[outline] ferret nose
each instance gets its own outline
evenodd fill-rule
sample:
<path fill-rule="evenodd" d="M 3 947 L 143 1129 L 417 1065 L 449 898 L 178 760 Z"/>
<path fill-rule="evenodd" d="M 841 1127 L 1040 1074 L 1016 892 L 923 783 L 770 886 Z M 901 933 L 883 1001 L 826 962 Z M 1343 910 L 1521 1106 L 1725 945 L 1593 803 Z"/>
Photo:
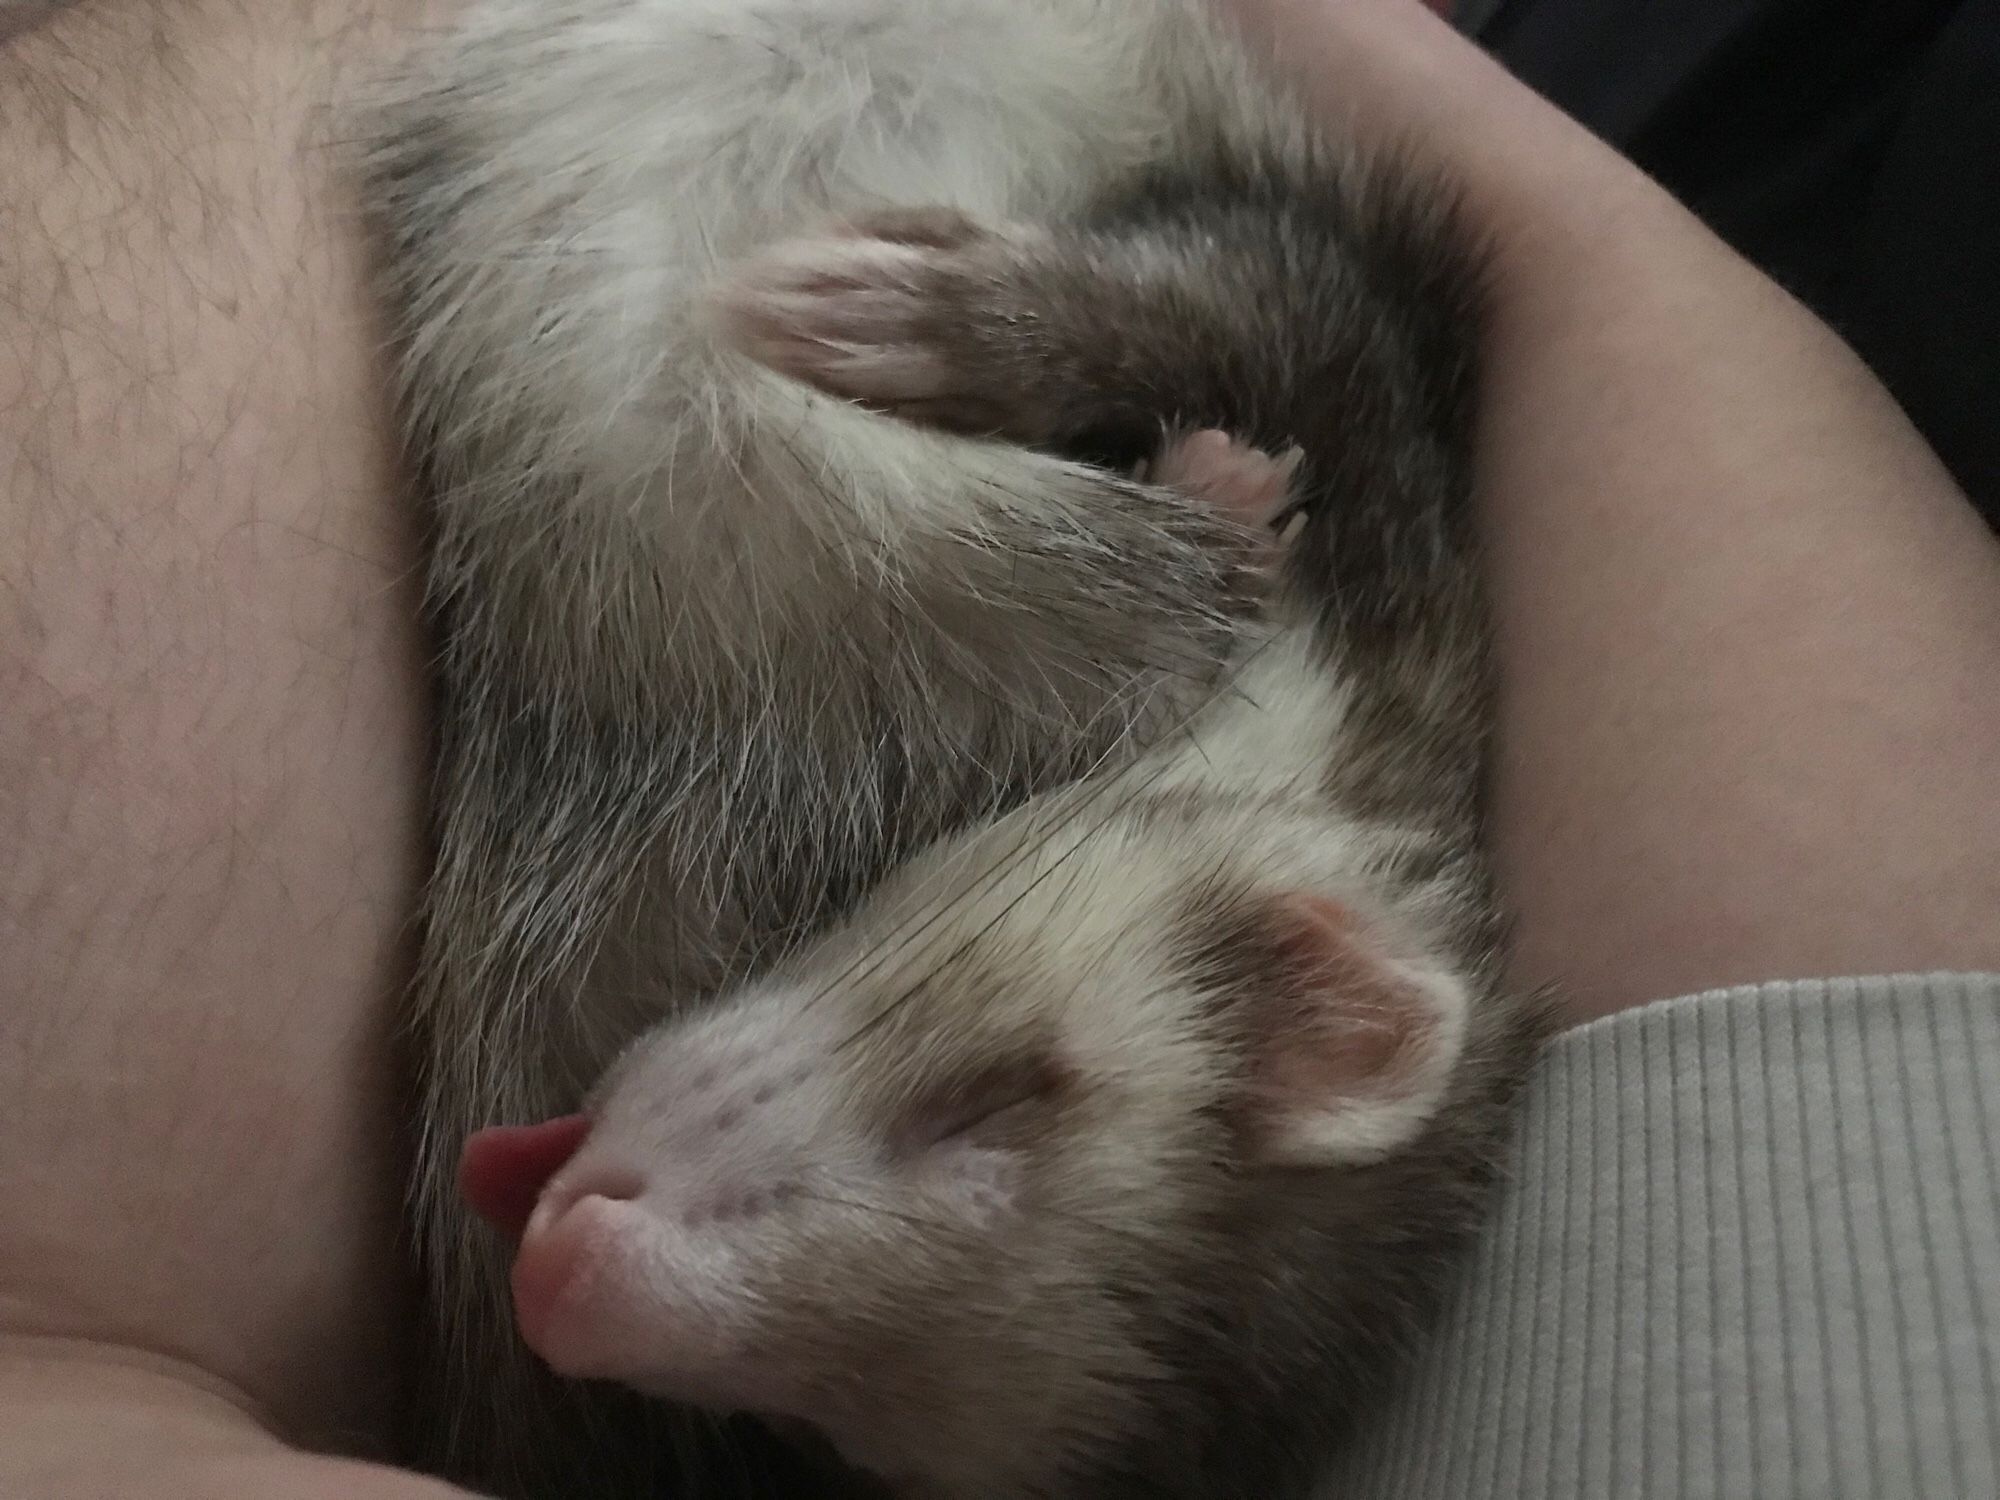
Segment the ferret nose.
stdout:
<path fill-rule="evenodd" d="M 574 1161 L 543 1188 L 523 1229 L 523 1237 L 553 1225 L 564 1218 L 585 1199 L 600 1199 L 610 1202 L 629 1202 L 642 1196 L 647 1185 L 638 1171 L 609 1160 L 586 1159 Z"/>
<path fill-rule="evenodd" d="M 548 1184 L 522 1232 L 511 1276 L 517 1323 L 526 1344 L 556 1372 L 575 1378 L 619 1380 L 712 1366 L 730 1351 L 732 1337 L 714 1318 L 710 1298 L 723 1286 L 712 1279 L 730 1237 L 714 1230 L 755 1230 L 755 1224 L 736 1224 L 732 1216 L 754 1214 L 765 1201 L 754 1197 L 684 1199 L 674 1188 L 619 1161 L 611 1151 L 587 1147 Z"/>
<path fill-rule="evenodd" d="M 615 1262 L 630 1252 L 641 1212 L 634 1203 L 638 1184 L 627 1175 L 599 1181 L 587 1173 L 547 1194 L 529 1219 L 514 1263 L 511 1280 L 519 1328 L 526 1343 L 558 1372 L 574 1376 L 615 1378 L 623 1373 L 620 1347 L 627 1332 L 613 1307 L 596 1304 L 623 1300 Z"/>
<path fill-rule="evenodd" d="M 511 1275 L 517 1325 L 525 1342 L 552 1370 L 571 1378 L 621 1381 L 651 1393 L 712 1407 L 770 1409 L 782 1386 L 755 1347 L 760 1311 L 743 1277 L 742 1251 L 766 1233 L 764 1215 L 778 1208 L 789 1194 L 706 1189 L 684 1194 L 677 1186 L 578 1158 L 545 1192 L 522 1236 Z"/>

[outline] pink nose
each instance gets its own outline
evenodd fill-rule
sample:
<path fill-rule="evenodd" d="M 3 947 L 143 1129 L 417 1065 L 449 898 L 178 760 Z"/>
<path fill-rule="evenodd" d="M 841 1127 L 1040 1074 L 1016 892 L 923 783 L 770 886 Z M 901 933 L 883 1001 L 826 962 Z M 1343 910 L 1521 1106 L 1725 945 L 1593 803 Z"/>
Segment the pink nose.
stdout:
<path fill-rule="evenodd" d="M 631 1334 L 618 1310 L 633 1300 L 628 1261 L 642 1230 L 634 1205 L 623 1194 L 588 1190 L 550 1194 L 533 1214 L 516 1257 L 511 1278 L 518 1324 L 524 1341 L 558 1372 L 580 1377 L 612 1378 L 624 1373 L 620 1354 Z"/>
<path fill-rule="evenodd" d="M 744 1293 L 728 1272 L 727 1238 L 709 1244 L 659 1214 L 658 1194 L 649 1205 L 638 1173 L 586 1150 L 547 1185 L 522 1234 L 511 1277 L 517 1324 L 524 1341 L 554 1372 L 574 1378 L 620 1380 L 711 1407 L 773 1409 L 762 1399 L 777 1388 L 767 1379 L 747 1380 L 759 1370 L 729 1312 L 743 1309 Z"/>
<path fill-rule="evenodd" d="M 460 1191 L 469 1208 L 509 1236 L 522 1234 L 548 1181 L 576 1154 L 592 1128 L 588 1117 L 577 1114 L 526 1127 L 490 1127 L 468 1137 L 462 1152 L 459 1176 Z"/>

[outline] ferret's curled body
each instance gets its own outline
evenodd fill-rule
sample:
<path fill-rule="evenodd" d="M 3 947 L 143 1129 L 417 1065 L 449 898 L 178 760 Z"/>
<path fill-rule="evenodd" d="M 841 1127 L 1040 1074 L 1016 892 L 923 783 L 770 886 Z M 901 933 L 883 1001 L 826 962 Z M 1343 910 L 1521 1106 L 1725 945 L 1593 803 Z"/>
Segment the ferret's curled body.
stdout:
<path fill-rule="evenodd" d="M 1042 1237 L 1011 1303 L 957 1251 L 773 1234 L 855 1274 L 854 1297 L 790 1268 L 755 1295 L 795 1319 L 733 1373 L 568 1364 L 677 1397 L 803 1419 L 907 1495 L 1277 1494 L 1305 1472 L 1319 1421 L 1344 1411 L 1471 1215 L 1533 1024 L 1495 985 L 1493 910 L 1475 840 L 1484 715 L 1483 628 L 1463 525 L 1472 281 L 1435 199 L 1348 163 L 1263 86 L 1195 0 L 484 0 L 383 106 L 370 183 L 401 327 L 403 394 L 432 510 L 432 594 L 442 634 L 438 841 L 414 1016 L 422 1070 L 414 1225 L 432 1310 L 423 1438 L 439 1468 L 507 1495 L 778 1494 L 784 1459 L 655 1407 L 552 1381 L 518 1347 L 504 1242 L 473 1224 L 455 1192 L 458 1146 L 479 1127 L 571 1111 L 618 1056 L 578 1171 L 648 1115 L 639 1082 L 695 1044 L 674 1017 L 758 975 L 781 975 L 686 1028 L 796 1012 L 798 1044 L 862 1093 L 884 1112 L 1017 1058 L 1098 1155 L 1049 1157 L 1078 1185 L 1136 1179 L 1095 1241 Z M 1268 621 L 1265 542 L 1223 506 L 1115 472 L 1200 426 L 1275 452 L 1296 441 L 1307 523 Z M 1277 1016 L 1310 1017 L 1331 973 L 1414 1041 L 1299 1063 L 1263 1045 Z M 1097 1051 L 1020 1047 L 1080 1013 L 1019 998 L 1029 975 L 1076 995 L 1143 958 L 1158 1006 L 1103 990 Z M 1277 1128 L 1299 1081 L 1354 1075 L 1382 1108 Z M 897 1254 L 937 1328 L 935 1341 L 881 1340 Z M 827 1381 L 880 1353 L 883 1394 L 834 1400 Z M 991 1450 L 966 1438 L 981 1401 L 1014 1425 Z M 1220 690 L 1258 695 L 1270 718 L 1205 703 Z M 814 1028 L 867 1019 L 865 1047 Z M 913 854 L 968 831 L 862 900 Z M 1078 948 L 1077 911 L 1113 957 Z M 813 1392 L 770 1389 L 778 1360 Z M 1001 1199 L 1068 1212 L 1016 1183 Z"/>

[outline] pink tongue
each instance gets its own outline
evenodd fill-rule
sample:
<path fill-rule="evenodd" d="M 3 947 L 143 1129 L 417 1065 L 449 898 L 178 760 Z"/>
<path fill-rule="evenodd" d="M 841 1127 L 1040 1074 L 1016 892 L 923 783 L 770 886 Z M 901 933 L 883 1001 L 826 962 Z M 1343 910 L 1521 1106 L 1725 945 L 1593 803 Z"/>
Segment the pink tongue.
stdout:
<path fill-rule="evenodd" d="M 589 1117 L 578 1113 L 534 1125 L 492 1127 L 476 1132 L 464 1143 L 458 1181 L 463 1199 L 475 1213 L 505 1233 L 518 1236 L 525 1227 L 546 1184 L 578 1151 L 591 1129 Z"/>

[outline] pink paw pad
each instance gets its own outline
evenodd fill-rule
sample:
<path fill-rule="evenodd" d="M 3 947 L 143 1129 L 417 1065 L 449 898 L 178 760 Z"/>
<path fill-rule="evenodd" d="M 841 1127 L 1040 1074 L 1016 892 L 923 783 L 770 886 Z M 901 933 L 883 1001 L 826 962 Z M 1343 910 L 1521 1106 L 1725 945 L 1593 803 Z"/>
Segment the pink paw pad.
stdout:
<path fill-rule="evenodd" d="M 1275 457 L 1218 429 L 1204 429 L 1171 441 L 1148 467 L 1144 477 L 1151 482 L 1179 489 L 1233 514 L 1251 525 L 1270 526 L 1294 503 L 1293 481 L 1304 455 L 1297 446 Z"/>

